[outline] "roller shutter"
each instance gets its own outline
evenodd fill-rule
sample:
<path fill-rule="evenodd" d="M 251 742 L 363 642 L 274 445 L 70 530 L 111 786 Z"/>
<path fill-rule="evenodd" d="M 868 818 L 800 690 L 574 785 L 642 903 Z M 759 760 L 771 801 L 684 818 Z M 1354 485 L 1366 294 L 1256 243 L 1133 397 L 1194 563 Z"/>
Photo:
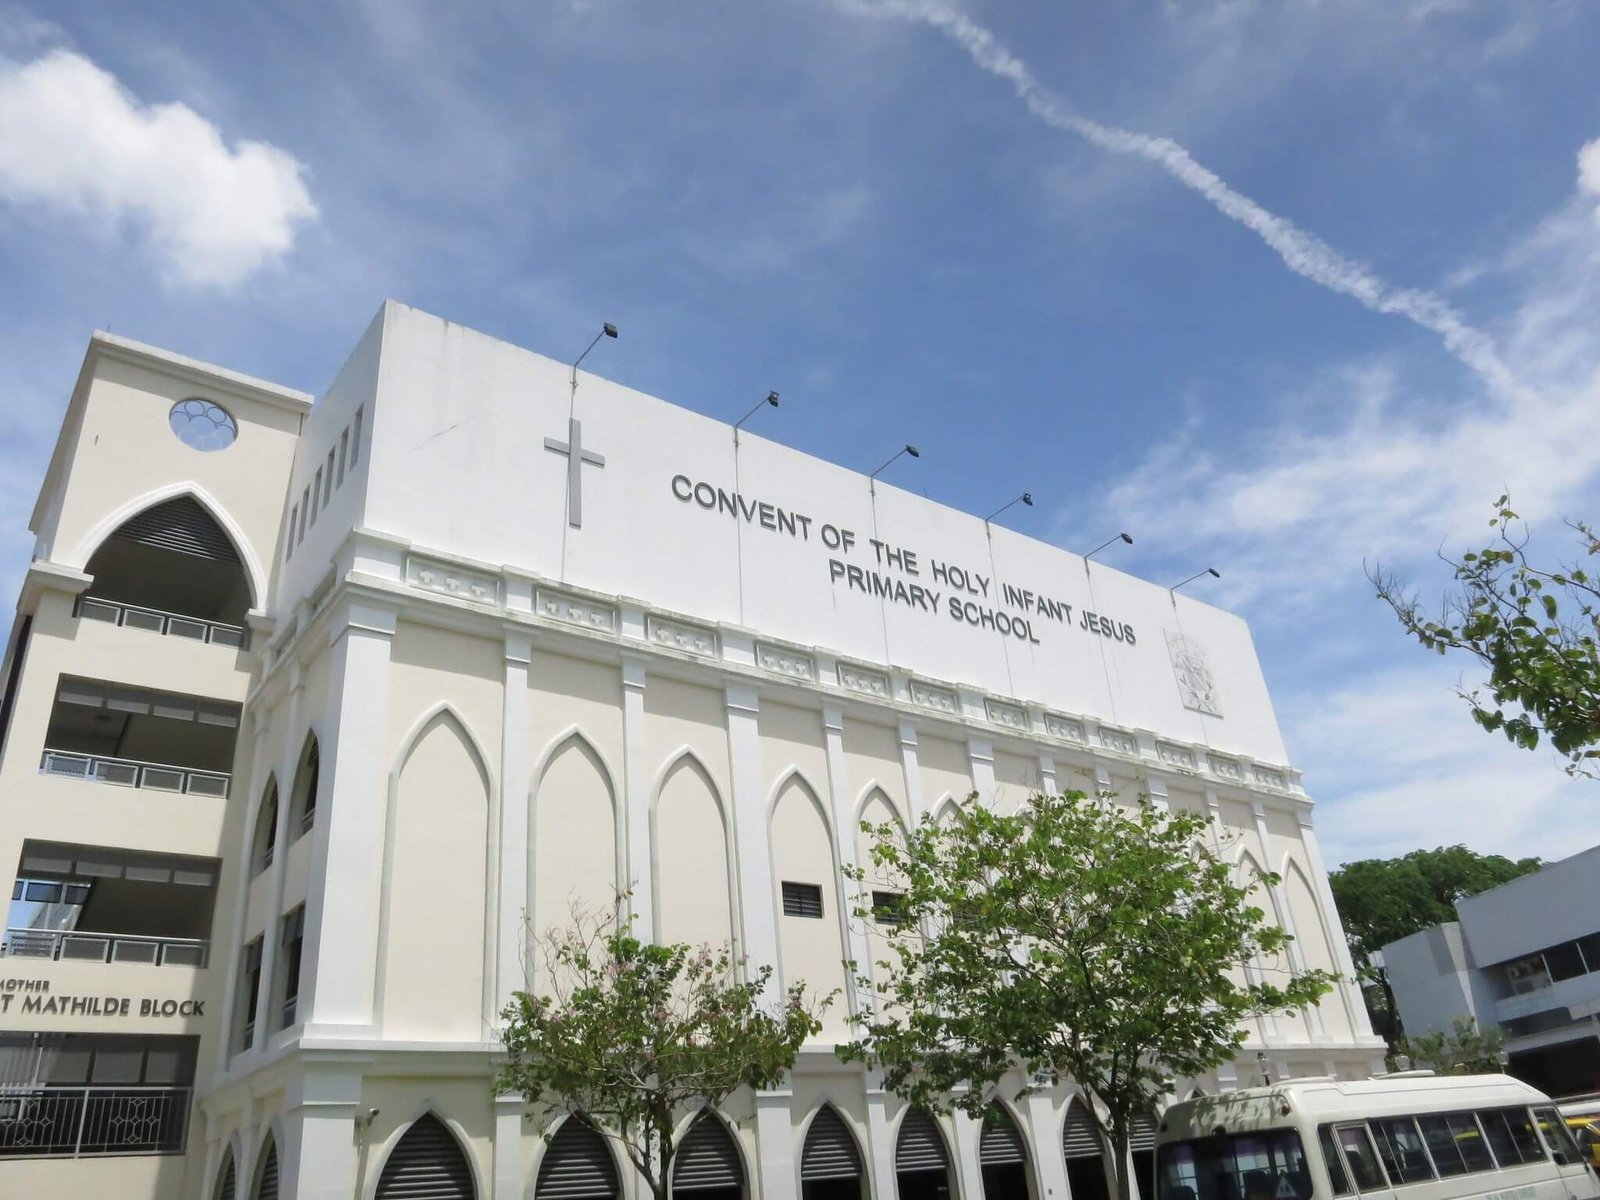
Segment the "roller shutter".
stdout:
<path fill-rule="evenodd" d="M 218 1184 L 216 1192 L 216 1200 L 236 1200 L 236 1165 L 231 1151 L 229 1149 Z"/>
<path fill-rule="evenodd" d="M 1025 1162 L 1025 1155 L 1022 1141 L 1014 1122 L 1003 1109 L 992 1108 L 985 1114 L 979 1149 L 979 1160 L 982 1166 Z"/>
<path fill-rule="evenodd" d="M 672 1189 L 674 1193 L 706 1189 L 743 1188 L 743 1171 L 737 1149 L 725 1126 L 709 1112 L 703 1112 L 692 1124 L 682 1139 L 674 1165 Z"/>
<path fill-rule="evenodd" d="M 279 1167 L 275 1139 L 269 1142 L 265 1157 L 258 1172 L 253 1200 L 279 1200 Z"/>
<path fill-rule="evenodd" d="M 206 510 L 192 497 L 182 496 L 153 506 L 130 518 L 117 529 L 113 536 L 156 548 L 237 564 L 240 560 L 231 540 Z"/>
<path fill-rule="evenodd" d="M 535 1195 L 537 1200 L 595 1200 L 620 1196 L 620 1191 L 613 1161 L 601 1135 L 578 1119 L 568 1118 L 552 1138 L 540 1168 Z"/>
<path fill-rule="evenodd" d="M 807 1134 L 802 1158 L 801 1171 L 802 1181 L 815 1181 L 832 1179 L 857 1178 L 862 1174 L 861 1163 L 855 1142 L 843 1120 L 830 1105 L 821 1109 L 813 1120 Z"/>
<path fill-rule="evenodd" d="M 378 1200 L 474 1200 L 475 1194 L 470 1166 L 455 1138 L 440 1120 L 432 1114 L 425 1114 L 413 1123 L 392 1150 L 380 1176 L 376 1194 Z"/>
<path fill-rule="evenodd" d="M 925 1110 L 913 1108 L 902 1121 L 896 1148 L 895 1169 L 898 1174 L 926 1171 L 948 1171 L 948 1163 L 944 1144 L 934 1120 Z"/>
<path fill-rule="evenodd" d="M 1063 1151 L 1066 1158 L 1100 1157 L 1102 1152 L 1102 1142 L 1092 1117 L 1081 1101 L 1075 1099 L 1069 1107 L 1066 1119 L 1063 1140 Z"/>
<path fill-rule="evenodd" d="M 1156 1117 L 1149 1113 L 1135 1114 L 1130 1123 L 1129 1136 L 1129 1149 L 1133 1152 L 1154 1152 L 1158 1123 Z"/>

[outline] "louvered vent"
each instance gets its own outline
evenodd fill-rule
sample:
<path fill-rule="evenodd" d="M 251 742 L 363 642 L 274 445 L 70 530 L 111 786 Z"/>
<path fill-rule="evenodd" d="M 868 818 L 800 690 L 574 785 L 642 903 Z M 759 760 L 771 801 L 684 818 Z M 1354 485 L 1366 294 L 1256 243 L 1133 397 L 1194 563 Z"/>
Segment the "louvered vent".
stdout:
<path fill-rule="evenodd" d="M 823 914 L 822 888 L 818 885 L 798 882 L 783 881 L 782 888 L 783 911 L 785 915 L 812 918 L 821 918 Z"/>
<path fill-rule="evenodd" d="M 673 1193 L 696 1190 L 742 1188 L 743 1172 L 737 1148 L 725 1126 L 709 1112 L 703 1112 L 693 1123 L 682 1139 L 673 1170 Z"/>
<path fill-rule="evenodd" d="M 855 1142 L 841 1117 L 832 1107 L 823 1107 L 813 1120 L 806 1137 L 801 1166 L 801 1181 L 856 1178 L 862 1174 L 861 1163 Z"/>
<path fill-rule="evenodd" d="M 1022 1141 L 1012 1118 L 1001 1108 L 993 1107 L 985 1114 L 979 1150 L 979 1160 L 982 1165 L 993 1165 L 1025 1162 L 1025 1158 Z"/>
<path fill-rule="evenodd" d="M 279 1200 L 279 1166 L 275 1140 L 269 1142 L 265 1157 L 258 1172 L 253 1200 Z"/>
<path fill-rule="evenodd" d="M 236 1166 L 231 1149 L 227 1151 L 227 1157 L 220 1177 L 215 1195 L 217 1200 L 236 1200 Z"/>
<path fill-rule="evenodd" d="M 206 510 L 193 497 L 181 496 L 153 506 L 130 518 L 115 531 L 114 536 L 149 546 L 208 559 L 239 563 L 237 551 L 226 534 Z"/>
<path fill-rule="evenodd" d="M 1129 1149 L 1133 1152 L 1154 1152 L 1158 1123 L 1156 1117 L 1149 1113 L 1134 1114 L 1130 1124 L 1129 1137 Z"/>
<path fill-rule="evenodd" d="M 897 1173 L 908 1173 L 926 1171 L 948 1171 L 948 1163 L 943 1141 L 934 1120 L 925 1110 L 912 1108 L 902 1122 L 897 1141 L 895 1168 Z"/>
<path fill-rule="evenodd" d="M 396 1144 L 384 1166 L 376 1192 L 377 1200 L 476 1200 L 471 1169 L 456 1139 L 438 1118 L 429 1113 L 416 1120 Z"/>
<path fill-rule="evenodd" d="M 1074 1100 L 1069 1107 L 1065 1123 L 1063 1153 L 1068 1158 L 1100 1157 L 1101 1153 L 1101 1139 L 1092 1117 L 1080 1101 Z"/>
<path fill-rule="evenodd" d="M 617 1197 L 620 1192 L 613 1162 L 601 1135 L 576 1118 L 566 1119 L 551 1141 L 540 1168 L 536 1190 L 536 1200 L 586 1200 Z"/>

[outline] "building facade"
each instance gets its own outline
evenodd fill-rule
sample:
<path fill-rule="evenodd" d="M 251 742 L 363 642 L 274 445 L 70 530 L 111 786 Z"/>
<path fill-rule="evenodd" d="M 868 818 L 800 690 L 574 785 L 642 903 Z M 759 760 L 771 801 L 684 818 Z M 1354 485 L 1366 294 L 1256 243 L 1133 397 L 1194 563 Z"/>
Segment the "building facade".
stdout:
<path fill-rule="evenodd" d="M 1599 845 L 1455 904 L 1459 920 L 1427 929 L 1383 947 L 1383 964 L 1408 1036 L 1450 1030 L 1456 1018 L 1472 1018 L 1481 1030 L 1497 1028 L 1504 1036 L 1508 1071 L 1555 1097 L 1600 1092 L 1600 849 Z"/>
<path fill-rule="evenodd" d="M 0 972 L 0 1191 L 16 1196 L 581 1198 L 638 1194 L 638 1181 L 584 1129 L 494 1094 L 496 1013 L 527 980 L 527 938 L 626 890 L 639 927 L 664 940 L 719 943 L 840 1000 L 784 1087 L 686 1118 L 676 1191 L 695 1200 L 1033 1196 L 1105 1200 L 1107 1162 L 1075 1088 L 1065 1084 L 979 1122 L 913 1112 L 831 1051 L 857 1001 L 841 960 L 871 961 L 875 928 L 854 919 L 842 869 L 865 860 L 861 820 L 909 826 L 970 794 L 1009 809 L 1037 788 L 1099 790 L 1206 814 L 1224 854 L 1283 876 L 1256 901 L 1294 934 L 1293 963 L 1352 975 L 1303 790 L 1286 754 L 1246 626 L 1234 615 L 401 305 L 386 304 L 320 400 L 104 334 L 92 339 L 32 520 L 36 543 L 6 661 L 0 789 L 0 864 L 16 868 Z M 1228 1090 L 1253 1074 L 1362 1076 L 1382 1065 L 1359 995 L 1344 982 L 1316 1010 L 1255 1023 L 1242 1064 L 1182 1089 Z"/>

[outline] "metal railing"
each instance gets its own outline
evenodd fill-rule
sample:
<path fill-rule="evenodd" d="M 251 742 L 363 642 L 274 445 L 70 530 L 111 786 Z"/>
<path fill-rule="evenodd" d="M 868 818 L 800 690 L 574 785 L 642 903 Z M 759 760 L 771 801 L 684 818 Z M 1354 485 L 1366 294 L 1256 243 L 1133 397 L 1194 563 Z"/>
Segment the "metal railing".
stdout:
<path fill-rule="evenodd" d="M 6 929 L 4 941 L 0 943 L 0 956 L 65 961 L 136 964 L 203 968 L 208 965 L 209 941 L 200 939 L 132 935 L 98 931 L 57 930 L 12 927 Z"/>
<path fill-rule="evenodd" d="M 280 1028 L 285 1029 L 291 1028 L 295 1023 L 297 1004 L 297 996 L 290 996 L 283 1001 L 280 1013 L 281 1023 Z"/>
<path fill-rule="evenodd" d="M 182 1153 L 185 1148 L 191 1092 L 189 1087 L 79 1087 L 43 1086 L 26 1088 L 0 1087 L 0 1157 L 27 1156 L 69 1156 Z"/>
<path fill-rule="evenodd" d="M 80 596 L 75 607 L 75 616 L 187 639 L 238 649 L 249 649 L 249 632 L 246 628 L 222 622 L 89 596 Z"/>
<path fill-rule="evenodd" d="M 41 774 L 82 779 L 121 786 L 226 798 L 232 776 L 225 773 L 115 757 L 46 749 L 41 757 Z"/>

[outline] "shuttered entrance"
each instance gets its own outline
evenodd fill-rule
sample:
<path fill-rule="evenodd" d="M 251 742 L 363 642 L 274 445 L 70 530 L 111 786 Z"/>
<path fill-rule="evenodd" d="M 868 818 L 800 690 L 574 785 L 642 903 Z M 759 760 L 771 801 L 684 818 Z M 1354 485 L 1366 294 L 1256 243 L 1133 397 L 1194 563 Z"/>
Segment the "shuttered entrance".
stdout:
<path fill-rule="evenodd" d="M 1012 1119 L 1004 1109 L 996 1107 L 988 1110 L 984 1118 L 978 1159 L 982 1165 L 1025 1162 L 1025 1153 L 1020 1135 Z"/>
<path fill-rule="evenodd" d="M 862 1173 L 861 1161 L 854 1139 L 837 1111 L 830 1106 L 824 1106 L 813 1120 L 807 1134 L 801 1164 L 802 1182 L 859 1178 Z"/>
<path fill-rule="evenodd" d="M 236 1165 L 231 1149 L 228 1149 L 215 1194 L 216 1200 L 236 1200 Z"/>
<path fill-rule="evenodd" d="M 1093 1118 L 1082 1100 L 1076 1097 L 1069 1106 L 1064 1125 L 1063 1144 L 1070 1194 L 1074 1200 L 1109 1200 L 1110 1190 L 1102 1150 L 1102 1140 Z"/>
<path fill-rule="evenodd" d="M 1139 1195 L 1145 1200 L 1154 1200 L 1155 1186 L 1155 1146 L 1158 1121 L 1153 1113 L 1135 1114 L 1130 1123 L 1129 1138 L 1129 1148 Z"/>
<path fill-rule="evenodd" d="M 193 497 L 181 496 L 153 506 L 130 518 L 115 531 L 113 536 L 152 547 L 219 561 L 239 564 L 238 554 L 230 539 L 208 512 Z"/>
<path fill-rule="evenodd" d="M 417 1119 L 394 1146 L 383 1168 L 376 1191 L 377 1200 L 475 1200 L 475 1190 L 470 1167 L 459 1144 L 443 1123 L 430 1112 Z"/>
<path fill-rule="evenodd" d="M 743 1170 L 737 1148 L 725 1126 L 711 1112 L 701 1112 L 683 1136 L 673 1168 L 672 1194 L 699 1195 L 713 1190 L 739 1194 L 743 1188 Z"/>
<path fill-rule="evenodd" d="M 902 1122 L 897 1141 L 895 1164 L 897 1174 L 948 1170 L 948 1160 L 944 1144 L 934 1120 L 924 1109 L 912 1108 Z"/>
<path fill-rule="evenodd" d="M 268 1142 L 265 1156 L 257 1173 L 256 1184 L 253 1194 L 252 1200 L 279 1200 L 279 1167 L 275 1138 Z"/>
<path fill-rule="evenodd" d="M 598 1200 L 619 1197 L 620 1191 L 614 1164 L 602 1136 L 580 1120 L 568 1117 L 552 1139 L 540 1167 L 535 1194 L 536 1200 Z"/>

